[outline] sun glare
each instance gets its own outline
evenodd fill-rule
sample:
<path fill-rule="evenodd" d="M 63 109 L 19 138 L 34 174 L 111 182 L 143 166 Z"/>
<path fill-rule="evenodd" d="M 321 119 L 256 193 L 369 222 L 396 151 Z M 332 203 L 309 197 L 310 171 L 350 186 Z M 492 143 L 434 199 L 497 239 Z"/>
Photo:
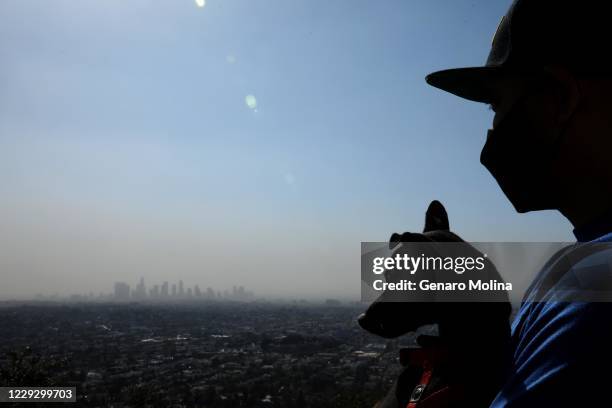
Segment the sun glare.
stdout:
<path fill-rule="evenodd" d="M 201 8 L 203 8 L 206 4 L 206 0 L 195 0 L 196 5 Z"/>

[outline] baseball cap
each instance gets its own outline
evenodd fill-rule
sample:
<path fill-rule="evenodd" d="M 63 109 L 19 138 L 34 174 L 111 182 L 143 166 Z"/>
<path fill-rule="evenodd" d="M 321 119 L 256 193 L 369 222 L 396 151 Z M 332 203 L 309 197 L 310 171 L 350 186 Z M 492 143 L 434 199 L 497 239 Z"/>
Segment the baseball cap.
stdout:
<path fill-rule="evenodd" d="M 494 86 L 501 77 L 509 74 L 523 75 L 541 72 L 547 65 L 560 65 L 580 76 L 609 76 L 612 72 L 612 57 L 608 51 L 612 43 L 612 29 L 610 29 L 610 14 L 607 2 L 598 0 L 515 0 L 501 20 L 493 38 L 490 52 L 484 66 L 448 69 L 429 74 L 426 78 L 428 84 L 461 97 L 478 102 L 491 103 Z"/>

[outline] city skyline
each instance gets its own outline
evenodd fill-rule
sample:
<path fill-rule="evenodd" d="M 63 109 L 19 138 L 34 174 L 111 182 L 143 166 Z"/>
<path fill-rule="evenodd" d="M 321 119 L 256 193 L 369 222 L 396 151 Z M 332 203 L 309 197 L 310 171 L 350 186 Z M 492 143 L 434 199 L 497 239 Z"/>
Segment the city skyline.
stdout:
<path fill-rule="evenodd" d="M 153 300 L 168 299 L 202 298 L 209 300 L 221 299 L 242 300 L 242 301 L 253 300 L 255 297 L 254 293 L 248 290 L 242 285 L 233 285 L 231 289 L 216 290 L 210 286 L 201 291 L 199 284 L 195 284 L 191 287 L 189 286 L 185 287 L 183 280 L 178 280 L 178 291 L 169 291 L 169 281 L 164 281 L 160 284 L 153 284 L 148 291 L 144 277 L 141 277 L 137 285 L 133 289 L 127 282 L 115 282 L 113 294 L 115 300 L 142 300 L 149 299 Z"/>

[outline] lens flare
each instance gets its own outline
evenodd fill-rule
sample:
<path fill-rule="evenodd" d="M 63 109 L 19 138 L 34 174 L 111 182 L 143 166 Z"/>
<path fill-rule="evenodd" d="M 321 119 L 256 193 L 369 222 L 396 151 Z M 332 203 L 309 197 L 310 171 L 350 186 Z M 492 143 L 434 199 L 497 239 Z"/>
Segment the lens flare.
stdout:
<path fill-rule="evenodd" d="M 251 109 L 256 109 L 257 107 L 257 101 L 254 95 L 247 95 L 245 98 L 245 102 L 247 106 Z"/>

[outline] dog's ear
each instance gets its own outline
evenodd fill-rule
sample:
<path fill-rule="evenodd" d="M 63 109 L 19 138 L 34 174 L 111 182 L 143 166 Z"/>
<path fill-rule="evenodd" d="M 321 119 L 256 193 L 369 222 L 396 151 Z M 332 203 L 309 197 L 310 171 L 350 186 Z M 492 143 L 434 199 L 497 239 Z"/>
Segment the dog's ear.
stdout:
<path fill-rule="evenodd" d="M 426 212 L 425 219 L 425 224 L 423 232 L 427 232 L 439 230 L 448 231 L 449 229 L 449 222 L 447 213 L 443 205 L 439 201 L 435 200 L 430 203 L 430 204 Z"/>

